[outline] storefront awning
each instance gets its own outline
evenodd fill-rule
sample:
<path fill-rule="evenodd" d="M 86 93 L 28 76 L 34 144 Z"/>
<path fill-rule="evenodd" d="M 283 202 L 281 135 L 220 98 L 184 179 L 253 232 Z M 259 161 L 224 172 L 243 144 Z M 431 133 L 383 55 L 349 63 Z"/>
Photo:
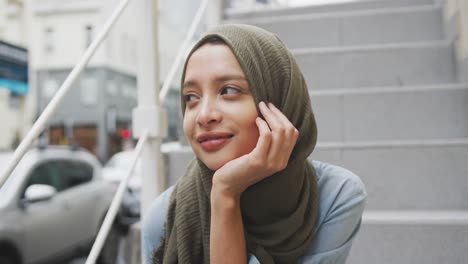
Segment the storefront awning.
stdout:
<path fill-rule="evenodd" d="M 0 89 L 2 88 L 10 90 L 11 92 L 16 94 L 25 95 L 28 93 L 29 89 L 29 88 L 28 84 L 23 82 L 12 80 L 0 78 Z"/>

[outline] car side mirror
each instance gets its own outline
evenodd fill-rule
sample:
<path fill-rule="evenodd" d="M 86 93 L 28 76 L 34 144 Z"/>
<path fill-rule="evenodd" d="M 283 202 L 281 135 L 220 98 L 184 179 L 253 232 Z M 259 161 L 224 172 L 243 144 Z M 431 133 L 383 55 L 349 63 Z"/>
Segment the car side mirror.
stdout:
<path fill-rule="evenodd" d="M 43 201 L 51 199 L 55 194 L 57 192 L 55 188 L 53 186 L 42 184 L 33 184 L 26 189 L 24 197 L 23 204 L 32 203 L 40 201 Z"/>

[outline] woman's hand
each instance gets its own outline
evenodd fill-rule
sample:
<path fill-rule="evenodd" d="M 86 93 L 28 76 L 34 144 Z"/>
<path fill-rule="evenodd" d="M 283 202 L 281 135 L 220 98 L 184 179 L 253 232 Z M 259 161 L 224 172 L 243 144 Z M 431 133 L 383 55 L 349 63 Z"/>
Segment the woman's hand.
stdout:
<path fill-rule="evenodd" d="M 298 131 L 284 115 L 271 103 L 267 105 L 261 101 L 259 108 L 266 121 L 257 116 L 256 123 L 259 130 L 259 138 L 255 148 L 250 153 L 228 162 L 215 172 L 213 179 L 213 184 L 211 192 L 211 216 L 210 239 L 210 263 L 246 263 L 247 259 L 246 245 L 240 205 L 240 197 L 243 191 L 253 184 L 283 169 L 287 166 L 290 156 L 299 135 Z"/>
<path fill-rule="evenodd" d="M 243 191 L 253 184 L 286 168 L 292 151 L 299 135 L 298 131 L 292 124 L 284 114 L 271 103 L 266 104 L 260 101 L 259 108 L 265 120 L 257 116 L 256 123 L 259 130 L 259 138 L 256 147 L 249 153 L 238 158 L 228 162 L 215 172 L 213 179 L 213 188 L 216 193 L 220 192 L 232 198 L 239 198 Z"/>

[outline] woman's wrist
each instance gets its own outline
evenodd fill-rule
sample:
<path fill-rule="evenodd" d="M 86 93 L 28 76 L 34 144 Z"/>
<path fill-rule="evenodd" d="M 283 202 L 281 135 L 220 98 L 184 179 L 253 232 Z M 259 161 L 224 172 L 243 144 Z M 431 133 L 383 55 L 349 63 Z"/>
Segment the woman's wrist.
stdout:
<path fill-rule="evenodd" d="M 234 209 L 240 207 L 240 198 L 241 192 L 228 187 L 221 183 L 214 181 L 213 182 L 211 193 L 211 206 L 219 209 Z"/>
<path fill-rule="evenodd" d="M 242 219 L 242 215 L 240 207 L 240 192 L 235 192 L 220 183 L 213 183 L 211 194 L 211 212 L 210 235 L 210 259 L 211 263 L 246 263 L 247 258 L 245 237 L 244 236 L 244 229 Z"/>

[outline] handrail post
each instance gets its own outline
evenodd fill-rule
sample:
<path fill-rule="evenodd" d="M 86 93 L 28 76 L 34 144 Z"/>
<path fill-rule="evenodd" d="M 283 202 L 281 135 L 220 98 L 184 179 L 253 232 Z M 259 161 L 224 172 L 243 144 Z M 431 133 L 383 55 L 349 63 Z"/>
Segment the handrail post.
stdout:
<path fill-rule="evenodd" d="M 160 84 L 159 79 L 158 54 L 158 32 L 157 13 L 158 7 L 157 0 L 140 0 L 133 2 L 137 5 L 135 11 L 139 19 L 140 23 L 138 27 L 139 32 L 138 53 L 138 72 L 137 76 L 138 98 L 138 105 L 133 111 L 133 137 L 138 138 L 145 129 L 149 131 L 148 142 L 144 148 L 140 159 L 141 163 L 142 179 L 141 208 L 142 218 L 144 218 L 146 210 L 150 204 L 164 188 L 163 164 L 160 149 L 162 139 L 167 135 L 167 116 L 165 111 L 159 106 L 159 88 Z"/>
<path fill-rule="evenodd" d="M 207 6 L 206 17 L 206 21 L 208 28 L 212 27 L 213 26 L 219 25 L 223 18 L 224 2 L 226 1 L 222 0 L 212 0 L 210 4 Z"/>

